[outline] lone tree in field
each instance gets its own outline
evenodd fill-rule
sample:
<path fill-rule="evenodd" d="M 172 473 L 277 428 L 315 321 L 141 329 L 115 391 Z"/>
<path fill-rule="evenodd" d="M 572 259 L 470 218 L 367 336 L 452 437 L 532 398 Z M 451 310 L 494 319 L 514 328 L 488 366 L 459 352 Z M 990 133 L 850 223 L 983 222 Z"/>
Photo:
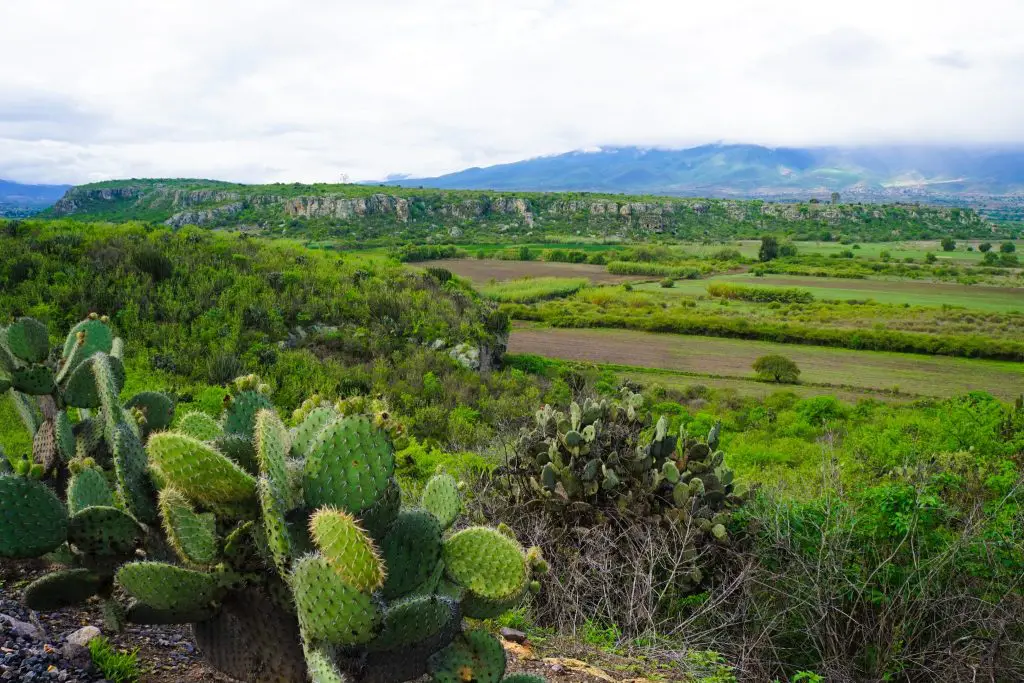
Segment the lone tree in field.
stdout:
<path fill-rule="evenodd" d="M 1015 252 L 1016 248 L 1015 244 L 1010 241 L 1006 241 L 1001 244 L 1000 249 L 1001 253 L 1007 254 Z"/>
<path fill-rule="evenodd" d="M 954 239 L 950 237 L 946 237 L 941 240 L 941 246 L 943 250 L 949 252 L 954 251 L 956 247 L 956 243 Z"/>
<path fill-rule="evenodd" d="M 984 242 L 978 246 L 978 250 L 983 253 L 989 252 L 992 248 L 992 244 L 988 242 Z"/>
<path fill-rule="evenodd" d="M 780 355 L 769 355 L 758 358 L 753 364 L 753 368 L 757 374 L 759 379 L 781 383 L 797 383 L 801 371 L 793 360 Z"/>
<path fill-rule="evenodd" d="M 779 244 L 775 237 L 771 236 L 763 236 L 759 252 L 759 261 L 766 262 L 772 260 L 778 257 L 779 253 Z"/>

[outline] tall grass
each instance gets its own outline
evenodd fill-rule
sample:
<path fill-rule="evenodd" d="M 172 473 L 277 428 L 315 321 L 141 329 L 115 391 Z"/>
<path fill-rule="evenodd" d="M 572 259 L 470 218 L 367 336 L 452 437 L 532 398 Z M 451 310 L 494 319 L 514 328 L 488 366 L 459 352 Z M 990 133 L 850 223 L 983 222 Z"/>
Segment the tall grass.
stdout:
<path fill-rule="evenodd" d="M 528 303 L 568 296 L 581 290 L 589 284 L 589 280 L 585 278 L 572 278 L 543 277 L 539 278 L 527 278 L 489 284 L 482 287 L 480 292 L 487 297 L 504 303 Z"/>
<path fill-rule="evenodd" d="M 803 303 L 811 303 L 816 299 L 809 291 L 796 288 L 749 286 L 725 283 L 708 283 L 707 291 L 710 296 L 727 299 L 760 302 Z"/>
<path fill-rule="evenodd" d="M 660 263 L 617 261 L 613 261 L 606 266 L 609 273 L 624 275 L 646 275 L 658 277 L 671 277 L 677 279 L 696 279 L 703 274 L 711 271 L 711 266 L 705 263 L 694 265 L 669 265 Z"/>

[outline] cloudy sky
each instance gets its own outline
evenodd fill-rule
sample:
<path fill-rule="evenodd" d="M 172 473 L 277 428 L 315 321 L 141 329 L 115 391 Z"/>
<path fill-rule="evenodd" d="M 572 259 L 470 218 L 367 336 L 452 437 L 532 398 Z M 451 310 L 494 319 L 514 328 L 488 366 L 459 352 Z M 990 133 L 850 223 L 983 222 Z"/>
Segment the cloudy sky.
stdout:
<path fill-rule="evenodd" d="M 27 182 L 82 182 L 117 177 L 194 176 L 243 181 L 325 181 L 374 179 L 397 173 L 425 175 L 602 145 L 686 146 L 715 141 L 810 145 L 868 142 L 1024 142 L 1024 2 L 1017 0 L 863 0 L 853 4 L 813 0 L 394 0 L 175 0 L 171 3 L 122 0 L 5 0 L 0 3 L 0 177 Z"/>

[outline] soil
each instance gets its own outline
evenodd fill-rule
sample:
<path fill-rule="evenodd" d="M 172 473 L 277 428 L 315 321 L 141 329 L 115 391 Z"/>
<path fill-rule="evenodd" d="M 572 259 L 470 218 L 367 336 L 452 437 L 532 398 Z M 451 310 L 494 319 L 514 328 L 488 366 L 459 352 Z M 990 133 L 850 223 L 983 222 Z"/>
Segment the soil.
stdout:
<path fill-rule="evenodd" d="M 81 607 L 33 614 L 20 605 L 20 593 L 23 586 L 50 570 L 43 562 L 6 562 L 0 566 L 0 612 L 23 621 L 31 621 L 44 628 L 45 636 L 42 640 L 27 640 L 33 651 L 34 667 L 47 673 L 30 675 L 29 664 L 20 670 L 4 668 L 4 648 L 0 648 L 0 681 L 61 681 L 65 683 L 93 683 L 104 679 L 95 671 L 83 671 L 61 660 L 59 653 L 67 635 L 88 624 L 104 629 L 100 605 L 94 600 Z M 130 625 L 118 634 L 103 633 L 118 650 L 138 650 L 138 656 L 143 672 L 139 683 L 234 683 L 232 679 L 205 665 L 199 652 L 193 644 L 189 627 L 185 625 L 153 626 Z M 530 673 L 542 676 L 552 683 L 604 683 L 621 680 L 612 676 L 603 677 L 586 672 L 587 666 L 577 660 L 552 658 L 535 651 L 532 646 L 506 642 L 509 663 L 508 673 Z M 4 629 L 0 627 L 0 647 L 4 642 Z"/>
<path fill-rule="evenodd" d="M 422 268 L 433 267 L 444 268 L 459 276 L 469 279 L 478 286 L 491 280 L 503 281 L 529 277 L 560 277 L 573 278 L 588 277 L 592 283 L 619 283 L 655 279 L 650 276 L 620 275 L 609 273 L 604 266 L 596 265 L 533 261 L 507 261 L 491 259 L 448 259 L 420 262 L 411 265 Z"/>

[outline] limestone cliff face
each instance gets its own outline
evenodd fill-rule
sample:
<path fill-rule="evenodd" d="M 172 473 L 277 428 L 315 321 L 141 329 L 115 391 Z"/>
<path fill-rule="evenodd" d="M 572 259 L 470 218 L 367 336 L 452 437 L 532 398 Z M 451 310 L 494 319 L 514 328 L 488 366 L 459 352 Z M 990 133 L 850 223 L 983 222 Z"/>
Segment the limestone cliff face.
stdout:
<path fill-rule="evenodd" d="M 143 194 L 141 188 L 131 187 L 117 187 L 115 188 L 71 188 L 53 207 L 53 212 L 59 216 L 69 215 L 78 211 L 80 207 L 89 202 L 102 201 L 129 200 L 139 197 Z"/>
<path fill-rule="evenodd" d="M 302 196 L 286 200 L 284 204 L 284 211 L 288 216 L 307 218 L 337 218 L 346 219 L 371 215 L 392 215 L 400 221 L 405 223 L 409 218 L 409 203 L 406 199 L 384 194 L 375 194 L 368 198 L 347 198 L 335 196 Z"/>
<path fill-rule="evenodd" d="M 176 213 L 163 222 L 173 227 L 181 227 L 187 225 L 205 225 L 214 223 L 221 219 L 237 214 L 245 208 L 245 204 L 241 202 L 235 202 L 209 209 L 188 210 Z"/>

